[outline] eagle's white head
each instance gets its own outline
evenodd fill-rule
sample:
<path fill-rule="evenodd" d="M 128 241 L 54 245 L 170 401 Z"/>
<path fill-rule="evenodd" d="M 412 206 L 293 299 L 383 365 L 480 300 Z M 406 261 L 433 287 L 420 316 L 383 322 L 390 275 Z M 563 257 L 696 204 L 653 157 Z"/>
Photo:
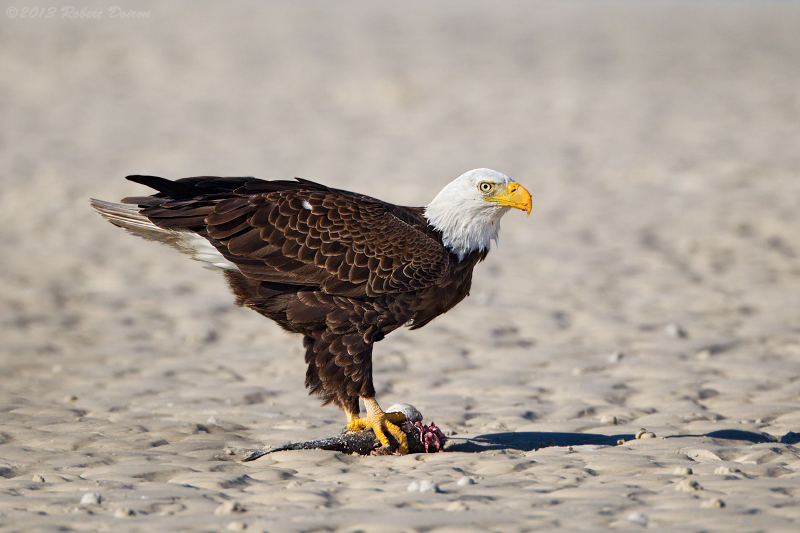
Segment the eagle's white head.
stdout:
<path fill-rule="evenodd" d="M 463 174 L 445 187 L 425 209 L 425 215 L 430 224 L 442 233 L 444 244 L 461 259 L 474 250 L 488 250 L 492 240 L 497 241 L 501 217 L 511 208 L 522 209 L 530 215 L 532 201 L 528 191 L 504 174 L 488 169 L 476 169 Z"/>

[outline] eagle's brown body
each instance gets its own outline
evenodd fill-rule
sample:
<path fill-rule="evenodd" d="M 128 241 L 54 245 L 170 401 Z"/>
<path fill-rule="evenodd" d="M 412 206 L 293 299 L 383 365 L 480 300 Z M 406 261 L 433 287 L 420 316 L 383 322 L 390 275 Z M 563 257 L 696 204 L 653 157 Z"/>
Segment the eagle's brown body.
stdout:
<path fill-rule="evenodd" d="M 93 199 L 92 204 L 108 221 L 146 239 L 165 243 L 188 255 L 224 272 L 239 304 L 253 309 L 291 332 L 302 334 L 307 363 L 306 386 L 326 403 L 334 402 L 346 412 L 348 431 L 371 428 L 384 448 L 409 453 L 407 435 L 397 426 L 405 420 L 404 413 L 385 413 L 376 402 L 372 374 L 372 345 L 402 325 L 420 328 L 467 297 L 475 265 L 486 257 L 492 240 L 497 240 L 500 219 L 510 208 L 531 212 L 531 197 L 527 190 L 502 173 L 487 169 L 476 169 L 463 174 L 446 186 L 426 207 L 404 207 L 308 181 L 264 181 L 253 178 L 196 177 L 172 181 L 152 176 L 128 176 L 129 180 L 151 187 L 159 192 L 151 196 L 124 199 L 122 205 Z M 363 400 L 367 415 L 359 418 L 359 399 Z"/>
<path fill-rule="evenodd" d="M 246 306 L 271 319 L 288 331 L 302 334 L 308 366 L 305 385 L 327 403 L 334 402 L 349 414 L 359 414 L 359 397 L 373 397 L 372 360 L 373 344 L 395 329 L 407 324 L 418 329 L 468 296 L 474 266 L 486 256 L 487 251 L 473 251 L 461 260 L 443 245 L 441 234 L 427 223 L 422 208 L 404 207 L 307 181 L 263 181 L 250 178 L 188 178 L 174 182 L 150 176 L 132 176 L 128 178 L 159 190 L 158 195 L 126 199 L 122 202 L 139 205 L 139 213 L 161 229 L 191 231 L 208 240 L 235 267 L 224 270 L 239 305 Z"/>

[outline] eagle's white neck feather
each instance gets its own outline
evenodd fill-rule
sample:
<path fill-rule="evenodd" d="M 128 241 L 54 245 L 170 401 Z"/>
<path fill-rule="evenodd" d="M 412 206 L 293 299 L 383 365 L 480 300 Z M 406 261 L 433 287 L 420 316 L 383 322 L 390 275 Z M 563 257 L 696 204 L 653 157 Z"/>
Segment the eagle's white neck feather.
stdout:
<path fill-rule="evenodd" d="M 442 233 L 443 243 L 461 260 L 470 253 L 477 250 L 489 250 L 492 241 L 498 241 L 501 217 L 511 208 L 487 202 L 479 192 L 478 186 L 481 181 L 488 180 L 507 184 L 511 179 L 496 171 L 485 169 L 477 169 L 466 173 L 446 186 L 425 209 L 425 216 L 431 225 Z"/>

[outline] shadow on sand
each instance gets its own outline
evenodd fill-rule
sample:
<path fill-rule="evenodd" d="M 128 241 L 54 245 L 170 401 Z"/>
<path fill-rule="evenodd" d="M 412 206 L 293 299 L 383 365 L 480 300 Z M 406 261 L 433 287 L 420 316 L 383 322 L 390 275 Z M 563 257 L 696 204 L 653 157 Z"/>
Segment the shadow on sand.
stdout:
<path fill-rule="evenodd" d="M 550 432 L 507 432 L 482 435 L 466 439 L 451 437 L 451 443 L 447 447 L 445 451 L 475 453 L 494 450 L 508 450 L 531 451 L 547 447 L 561 447 L 587 445 L 594 445 L 615 446 L 621 441 L 628 441 L 636 439 L 634 434 L 627 434 L 605 435 L 588 433 Z M 789 432 L 780 439 L 774 437 L 767 434 L 733 429 L 726 429 L 703 434 L 670 435 L 664 438 L 701 437 L 729 440 L 745 441 L 753 443 L 776 443 L 795 444 L 800 442 L 800 433 Z"/>

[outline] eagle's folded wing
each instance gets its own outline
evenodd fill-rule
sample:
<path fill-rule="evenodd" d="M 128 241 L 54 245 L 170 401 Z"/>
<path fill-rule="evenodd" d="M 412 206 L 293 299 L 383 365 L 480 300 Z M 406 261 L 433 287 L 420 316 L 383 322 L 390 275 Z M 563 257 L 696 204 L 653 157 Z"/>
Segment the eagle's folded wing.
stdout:
<path fill-rule="evenodd" d="M 181 200 L 166 200 L 156 205 L 144 206 L 140 213 L 162 228 L 188 228 L 205 237 L 248 278 L 269 282 L 319 287 L 329 294 L 351 297 L 370 297 L 382 294 L 412 291 L 433 285 L 446 274 L 449 266 L 449 253 L 439 240 L 408 221 L 412 217 L 411 208 L 402 208 L 367 197 L 333 189 L 303 188 L 302 183 L 279 191 L 253 193 L 243 186 L 232 193 Z"/>

